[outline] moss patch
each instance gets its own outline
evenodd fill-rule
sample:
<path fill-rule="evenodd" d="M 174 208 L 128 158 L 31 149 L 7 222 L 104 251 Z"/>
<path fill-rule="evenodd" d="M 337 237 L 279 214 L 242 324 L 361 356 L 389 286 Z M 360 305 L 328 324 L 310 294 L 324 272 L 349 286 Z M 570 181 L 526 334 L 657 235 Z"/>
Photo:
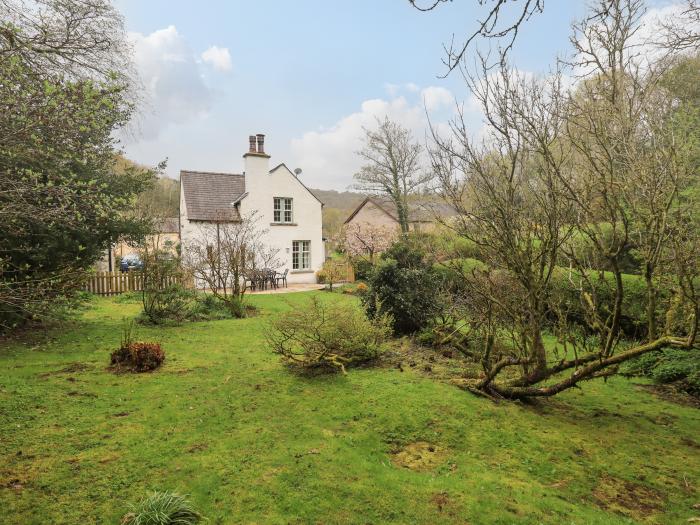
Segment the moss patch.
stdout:
<path fill-rule="evenodd" d="M 594 499 L 602 508 L 631 517 L 638 520 L 649 518 L 663 507 L 664 499 L 659 491 L 646 485 L 610 476 L 602 476 L 593 492 Z"/>
<path fill-rule="evenodd" d="M 447 451 L 441 447 L 424 441 L 423 441 L 408 444 L 392 454 L 392 461 L 396 466 L 416 471 L 427 471 L 432 470 L 443 464 L 447 456 Z"/>

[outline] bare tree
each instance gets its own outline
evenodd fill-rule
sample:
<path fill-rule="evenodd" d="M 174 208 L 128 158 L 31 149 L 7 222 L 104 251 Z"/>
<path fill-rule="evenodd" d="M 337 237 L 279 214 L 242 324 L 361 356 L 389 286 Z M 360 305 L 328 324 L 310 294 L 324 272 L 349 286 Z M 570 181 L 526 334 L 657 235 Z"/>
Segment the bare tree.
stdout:
<path fill-rule="evenodd" d="M 105 79 L 112 75 L 131 76 L 132 70 L 129 47 L 123 19 L 109 0 L 0 0 L 0 57 L 18 56 L 36 72 L 64 75 L 82 79 L 87 77 Z"/>
<path fill-rule="evenodd" d="M 659 44 L 665 47 L 669 47 L 676 50 L 696 50 L 700 45 L 700 3 L 696 0 L 685 0 L 683 8 L 679 16 L 663 21 L 660 34 L 661 38 Z"/>
<path fill-rule="evenodd" d="M 374 194 L 386 195 L 396 207 L 398 219 L 402 232 L 406 233 L 409 229 L 409 196 L 417 192 L 432 177 L 421 170 L 421 156 L 423 149 L 421 145 L 413 140 L 411 131 L 386 117 L 384 120 L 377 120 L 377 130 L 365 129 L 365 145 L 357 154 L 367 163 L 354 176 L 356 189 Z"/>
<path fill-rule="evenodd" d="M 504 67 L 493 76 L 483 60 L 481 79 L 467 78 L 482 104 L 492 133 L 487 143 L 477 149 L 461 121 L 454 122 L 452 139 L 436 138 L 432 156 L 442 193 L 459 212 L 460 220 L 453 226 L 480 246 L 487 268 L 470 271 L 470 290 L 488 305 L 471 311 L 474 326 L 490 328 L 483 338 L 484 377 L 470 386 L 475 390 L 509 398 L 553 395 L 586 380 L 614 374 L 620 362 L 669 346 L 692 348 L 697 335 L 698 297 L 692 283 L 698 264 L 689 262 L 688 255 L 697 253 L 697 241 L 692 234 L 692 203 L 680 198 L 697 168 L 686 143 L 697 143 L 697 130 L 670 125 L 673 105 L 659 83 L 666 62 L 640 64 L 632 38 L 638 28 L 643 6 L 641 0 L 600 0 L 584 22 L 575 26 L 574 43 L 579 64 L 589 72 L 572 91 L 563 90 L 558 73 L 546 81 L 528 80 Z M 625 288 L 620 259 L 631 246 L 641 253 L 647 293 L 647 341 L 622 341 L 621 324 Z M 567 306 L 552 281 L 562 254 L 569 260 L 568 289 L 577 291 L 585 316 L 583 329 L 569 321 Z M 667 322 L 661 335 L 655 320 L 678 309 L 667 302 L 659 305 L 656 287 L 661 267 L 673 276 L 668 280 L 678 303 L 690 308 L 681 325 Z M 547 317 L 557 318 L 553 328 L 560 341 L 552 352 L 546 352 L 540 337 Z M 573 246 L 583 237 L 596 257 L 583 257 Z M 612 302 L 607 302 L 596 293 L 601 282 L 612 287 Z M 491 360 L 497 347 L 500 359 Z M 604 261 L 603 268 L 592 261 Z"/>
<path fill-rule="evenodd" d="M 544 0 L 476 0 L 479 6 L 488 5 L 485 18 L 477 21 L 477 29 L 467 35 L 465 39 L 455 41 L 454 33 L 449 44 L 444 44 L 445 57 L 443 63 L 447 69 L 443 77 L 447 76 L 464 61 L 467 51 L 474 41 L 480 38 L 496 40 L 500 46 L 500 51 L 499 55 L 501 62 L 505 62 L 506 56 L 514 44 L 522 25 L 535 15 L 544 12 Z M 412 6 L 422 12 L 432 11 L 452 0 L 409 0 Z M 513 11 L 509 10 L 508 5 L 518 4 Z"/>
<path fill-rule="evenodd" d="M 263 241 L 263 237 L 266 232 L 258 227 L 257 214 L 254 212 L 238 220 L 233 220 L 226 214 L 212 224 L 202 227 L 196 239 L 183 247 L 183 262 L 194 278 L 196 286 L 203 286 L 226 304 L 232 314 L 237 317 L 245 316 L 244 296 L 248 289 L 247 281 L 258 271 L 265 269 L 276 269 L 280 264 L 277 258 L 278 250 L 267 246 Z"/>
<path fill-rule="evenodd" d="M 621 305 L 623 293 L 620 259 L 629 246 L 636 249 L 642 260 L 642 268 L 647 290 L 647 327 L 649 342 L 657 339 L 657 271 L 673 228 L 673 210 L 678 204 L 679 191 L 688 185 L 693 173 L 688 146 L 695 143 L 691 136 L 698 132 L 673 125 L 670 117 L 676 101 L 659 85 L 672 61 L 664 50 L 656 61 L 650 62 L 643 57 L 633 39 L 645 10 L 643 0 L 599 0 L 593 16 L 574 27 L 573 44 L 578 53 L 577 65 L 592 68 L 591 77 L 579 85 L 568 102 L 567 137 L 576 152 L 574 161 L 577 177 L 568 184 L 568 196 L 580 217 L 579 227 L 615 276 L 617 300 Z M 608 355 L 617 336 L 620 311 L 619 306 L 613 310 L 610 326 L 605 329 Z M 613 234 L 603 232 L 603 226 Z"/>
<path fill-rule="evenodd" d="M 542 336 L 545 326 L 549 286 L 560 249 L 573 232 L 571 210 L 561 197 L 563 189 L 560 179 L 567 153 L 562 146 L 549 160 L 540 153 L 540 145 L 560 144 L 560 116 L 559 77 L 554 77 L 549 84 L 515 74 L 503 66 L 498 74 L 470 80 L 472 91 L 482 104 L 492 132 L 482 144 L 471 139 L 466 125 L 461 116 L 452 123 L 452 138 L 444 139 L 435 134 L 435 147 L 430 151 L 438 183 L 438 191 L 458 213 L 458 221 L 445 223 L 478 246 L 487 268 L 478 268 L 465 273 L 471 291 L 493 306 L 478 311 L 488 313 L 489 318 L 472 319 L 472 324 L 490 329 L 484 336 L 483 362 L 486 378 L 493 378 L 505 366 L 520 366 L 525 382 L 537 382 L 547 374 L 547 355 Z M 516 353 L 495 364 L 491 361 L 496 335 L 491 319 L 496 313 L 509 321 L 508 325 L 517 328 L 518 337 L 510 338 Z"/>

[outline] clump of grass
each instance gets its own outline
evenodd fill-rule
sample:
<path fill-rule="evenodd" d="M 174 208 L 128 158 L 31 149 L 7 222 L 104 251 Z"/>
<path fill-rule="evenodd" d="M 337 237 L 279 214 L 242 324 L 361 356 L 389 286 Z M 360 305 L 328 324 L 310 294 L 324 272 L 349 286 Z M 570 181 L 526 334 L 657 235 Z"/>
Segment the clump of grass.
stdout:
<path fill-rule="evenodd" d="M 132 505 L 130 511 L 122 518 L 121 525 L 193 525 L 205 520 L 192 506 L 186 498 L 175 493 L 167 492 L 154 492 L 149 496 L 143 499 L 136 505 Z"/>

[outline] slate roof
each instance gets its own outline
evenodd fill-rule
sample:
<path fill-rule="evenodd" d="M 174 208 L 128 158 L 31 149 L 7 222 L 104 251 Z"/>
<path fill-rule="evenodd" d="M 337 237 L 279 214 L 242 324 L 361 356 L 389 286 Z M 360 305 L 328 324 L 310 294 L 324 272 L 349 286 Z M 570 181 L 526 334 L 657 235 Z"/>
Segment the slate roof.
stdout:
<path fill-rule="evenodd" d="M 223 220 L 228 221 L 240 221 L 238 210 L 233 205 L 245 192 L 245 176 L 240 174 L 188 171 L 179 172 L 187 213 L 188 220 L 209 221 Z"/>
<path fill-rule="evenodd" d="M 426 222 L 431 222 L 435 220 L 436 216 L 444 218 L 456 215 L 454 208 L 443 202 L 434 199 L 418 198 L 412 199 L 409 203 L 409 222 L 415 223 Z M 395 204 L 390 199 L 380 196 L 369 196 L 361 202 L 345 221 L 346 224 L 351 221 L 354 217 L 364 206 L 369 201 L 383 211 L 398 223 L 398 214 Z"/>

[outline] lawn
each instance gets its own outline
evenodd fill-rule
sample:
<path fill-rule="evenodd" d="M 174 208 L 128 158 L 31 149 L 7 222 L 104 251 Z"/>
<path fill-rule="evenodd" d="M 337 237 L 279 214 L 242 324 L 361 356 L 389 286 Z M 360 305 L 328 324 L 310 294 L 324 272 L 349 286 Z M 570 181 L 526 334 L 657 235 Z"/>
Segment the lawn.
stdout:
<path fill-rule="evenodd" d="M 536 404 L 491 403 L 406 366 L 352 370 L 347 376 L 299 377 L 292 374 L 264 347 L 266 320 L 309 294 L 252 297 L 261 314 L 250 319 L 204 322 L 164 328 L 138 328 L 138 338 L 161 340 L 167 353 L 166 365 L 156 373 L 116 375 L 106 370 L 109 352 L 119 344 L 122 318 L 137 315 L 140 304 L 96 298 L 77 320 L 47 334 L 34 334 L 30 340 L 0 342 L 0 522 L 10 524 L 117 524 L 129 505 L 151 490 L 171 490 L 186 494 L 212 524 L 225 523 L 568 524 L 683 523 L 700 512 L 692 507 L 700 502 L 700 411 L 657 398 L 632 380 L 621 378 L 587 383 L 582 388 Z M 407 469 L 400 462 L 412 463 L 406 450 L 430 446 L 429 461 Z M 356 300 L 339 294 L 325 294 L 325 300 Z"/>

